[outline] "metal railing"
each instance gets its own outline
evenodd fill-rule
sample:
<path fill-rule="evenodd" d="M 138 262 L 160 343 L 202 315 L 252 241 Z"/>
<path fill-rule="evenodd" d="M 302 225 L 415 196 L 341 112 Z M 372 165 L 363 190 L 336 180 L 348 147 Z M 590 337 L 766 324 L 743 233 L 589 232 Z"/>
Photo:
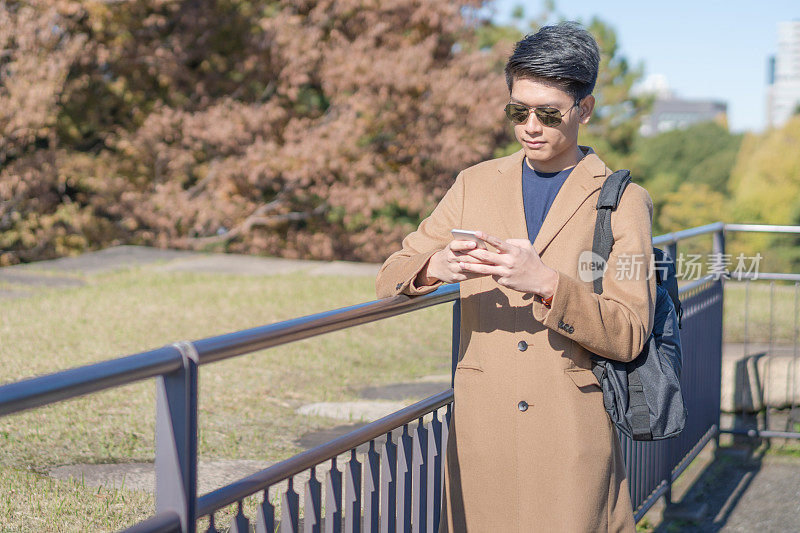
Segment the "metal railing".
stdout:
<path fill-rule="evenodd" d="M 718 437 L 720 394 L 719 396 L 722 343 L 723 291 L 722 281 L 707 277 L 680 288 L 679 293 L 683 308 L 682 327 L 680 331 L 682 350 L 681 388 L 688 413 L 685 428 L 676 438 L 653 442 L 634 441 L 623 435 L 621 437 L 636 520 L 640 520 L 659 497 L 664 496 L 671 502 L 671 487 L 673 482 L 711 439 Z"/>
<path fill-rule="evenodd" d="M 729 278 L 743 294 L 743 321 L 741 330 L 736 332 L 736 338 L 728 340 L 733 349 L 723 367 L 723 403 L 721 407 L 725 421 L 722 432 L 739 436 L 786 439 L 800 439 L 800 273 L 759 272 Z M 726 231 L 785 233 L 800 235 L 800 226 L 782 226 L 727 224 Z"/>
<path fill-rule="evenodd" d="M 446 285 L 427 295 L 411 298 L 403 295 L 192 342 L 185 341 L 147 352 L 0 386 L 0 416 L 153 377 L 157 378 L 156 433 L 156 514 L 128 531 L 195 531 L 198 518 L 208 517 L 208 531 L 216 531 L 214 513 L 228 506 L 236 505 L 231 531 L 249 531 L 250 523 L 243 511 L 247 499 L 256 498 L 255 531 L 273 531 L 277 523 L 282 531 L 299 531 L 301 520 L 305 531 L 392 531 L 435 531 L 438 524 L 441 499 L 443 458 L 453 399 L 452 388 L 340 437 L 197 498 L 197 390 L 199 366 L 306 338 L 394 316 L 454 300 L 452 362 L 457 361 L 460 317 L 458 285 Z M 671 484 L 709 440 L 719 438 L 720 393 L 719 389 L 722 346 L 723 279 L 710 276 L 681 287 L 680 295 L 685 311 L 681 334 L 684 353 L 682 385 L 689 413 L 685 430 L 678 438 L 654 443 L 634 442 L 622 437 L 632 499 L 637 521 L 662 494 L 669 499 Z M 676 257 L 678 241 L 711 233 L 714 253 L 724 253 L 725 231 L 761 231 L 750 226 L 714 224 L 656 237 L 653 244 L 666 246 L 672 257 Z M 295 482 L 308 473 L 303 489 L 303 515 Z M 275 496 L 280 498 L 280 518 L 276 523 Z M 325 495 L 323 512 L 322 484 L 317 477 L 324 474 Z"/>

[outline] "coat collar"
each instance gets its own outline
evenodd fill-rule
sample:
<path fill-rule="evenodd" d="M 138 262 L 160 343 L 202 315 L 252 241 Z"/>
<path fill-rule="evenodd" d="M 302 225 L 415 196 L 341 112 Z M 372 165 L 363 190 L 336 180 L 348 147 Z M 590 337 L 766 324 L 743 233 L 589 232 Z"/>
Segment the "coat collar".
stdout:
<path fill-rule="evenodd" d="M 603 162 L 590 147 L 579 146 L 584 156 L 572 171 L 556 196 L 551 207 L 533 244 L 536 251 L 541 255 L 549 244 L 588 197 L 602 186 L 604 180 L 599 178 L 607 176 L 609 171 Z M 522 165 L 524 157 L 523 149 L 519 151 L 507 157 L 497 169 L 501 176 L 498 192 L 495 196 L 499 211 L 504 214 L 503 220 L 510 238 L 525 238 L 527 232 L 522 193 Z"/>

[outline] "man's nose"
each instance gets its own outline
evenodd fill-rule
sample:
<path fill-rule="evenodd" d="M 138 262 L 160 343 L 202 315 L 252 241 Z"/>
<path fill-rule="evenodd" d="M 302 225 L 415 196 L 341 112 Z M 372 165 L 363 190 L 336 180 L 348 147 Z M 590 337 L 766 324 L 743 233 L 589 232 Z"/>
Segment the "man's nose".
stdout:
<path fill-rule="evenodd" d="M 529 134 L 537 133 L 541 132 L 543 127 L 541 123 L 538 118 L 533 111 L 531 111 L 524 125 L 525 132 Z"/>

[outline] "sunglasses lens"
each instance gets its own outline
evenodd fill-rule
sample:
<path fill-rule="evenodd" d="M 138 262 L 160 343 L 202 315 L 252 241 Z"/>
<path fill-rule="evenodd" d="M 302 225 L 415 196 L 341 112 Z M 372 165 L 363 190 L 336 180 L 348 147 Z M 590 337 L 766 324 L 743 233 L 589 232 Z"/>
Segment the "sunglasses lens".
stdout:
<path fill-rule="evenodd" d="M 515 104 L 507 104 L 504 109 L 507 117 L 510 121 L 519 124 L 525 122 L 528 118 L 529 112 L 527 107 Z"/>
<path fill-rule="evenodd" d="M 550 127 L 555 127 L 562 123 L 562 116 L 558 109 L 550 107 L 543 107 L 539 108 L 533 108 L 534 113 L 542 125 Z M 529 116 L 529 108 L 519 104 L 510 103 L 505 106 L 504 110 L 508 119 L 515 124 L 521 124 L 527 121 Z"/>
<path fill-rule="evenodd" d="M 534 111 L 541 124 L 545 126 L 551 127 L 558 126 L 562 122 L 562 118 L 560 113 L 558 109 L 546 107 L 544 108 L 536 108 Z"/>

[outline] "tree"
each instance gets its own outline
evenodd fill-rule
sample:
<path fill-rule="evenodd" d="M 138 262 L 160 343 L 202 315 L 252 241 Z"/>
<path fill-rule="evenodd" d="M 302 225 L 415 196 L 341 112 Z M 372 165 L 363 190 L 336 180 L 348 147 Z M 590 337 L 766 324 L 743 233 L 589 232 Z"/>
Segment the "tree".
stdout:
<path fill-rule="evenodd" d="M 650 193 L 655 208 L 654 233 L 658 233 L 685 229 L 690 220 L 696 225 L 714 222 L 721 218 L 720 208 L 729 199 L 728 182 L 742 138 L 740 134 L 732 134 L 719 124 L 711 122 L 697 124 L 683 130 L 674 130 L 651 137 L 639 137 L 634 144 L 634 152 L 629 159 L 632 173 Z M 696 210 L 683 216 L 678 215 L 677 209 Z"/>
<path fill-rule="evenodd" d="M 433 207 L 461 168 L 491 156 L 498 144 L 508 141 L 501 110 L 506 96 L 499 65 L 508 45 L 476 46 L 482 1 L 370 0 L 239 0 L 181 1 L 143 0 L 136 2 L 65 2 L 56 7 L 67 39 L 83 43 L 56 84 L 59 97 L 51 110 L 50 135 L 58 151 L 53 154 L 52 173 L 70 188 L 69 209 L 86 223 L 64 227 L 78 249 L 118 242 L 264 253 L 293 257 L 381 260 Z M 51 256 L 66 251 L 54 245 L 51 236 L 25 229 L 35 239 L 16 239 L 21 223 L 11 221 L 4 234 L 5 263 Z M 18 4 L 42 17 L 47 3 L 28 1 L 1 5 L 5 16 L 12 16 Z M 35 220 L 39 208 L 30 205 L 23 218 Z"/>
<path fill-rule="evenodd" d="M 800 152 L 796 149 L 800 135 L 800 116 L 793 116 L 783 127 L 766 131 L 761 134 L 747 134 L 744 138 L 731 175 L 730 185 L 733 217 L 738 222 L 753 223 L 800 225 Z M 777 256 L 774 263 L 763 268 L 789 269 L 796 270 L 800 264 L 800 240 L 795 236 L 789 237 L 765 234 L 746 238 L 738 237 L 738 247 L 752 255 L 759 252 L 766 256 L 767 249 L 772 257 Z"/>
<path fill-rule="evenodd" d="M 61 13 L 75 8 L 74 2 L 60 1 L 31 0 L 27 2 L 0 2 L 0 143 L 0 265 L 47 255 L 63 254 L 76 245 L 82 246 L 74 236 L 87 218 L 85 210 L 71 202 L 69 184 L 58 171 L 59 140 L 57 133 L 57 118 L 67 75 L 81 53 L 85 40 L 81 35 L 71 34 L 69 22 Z"/>

